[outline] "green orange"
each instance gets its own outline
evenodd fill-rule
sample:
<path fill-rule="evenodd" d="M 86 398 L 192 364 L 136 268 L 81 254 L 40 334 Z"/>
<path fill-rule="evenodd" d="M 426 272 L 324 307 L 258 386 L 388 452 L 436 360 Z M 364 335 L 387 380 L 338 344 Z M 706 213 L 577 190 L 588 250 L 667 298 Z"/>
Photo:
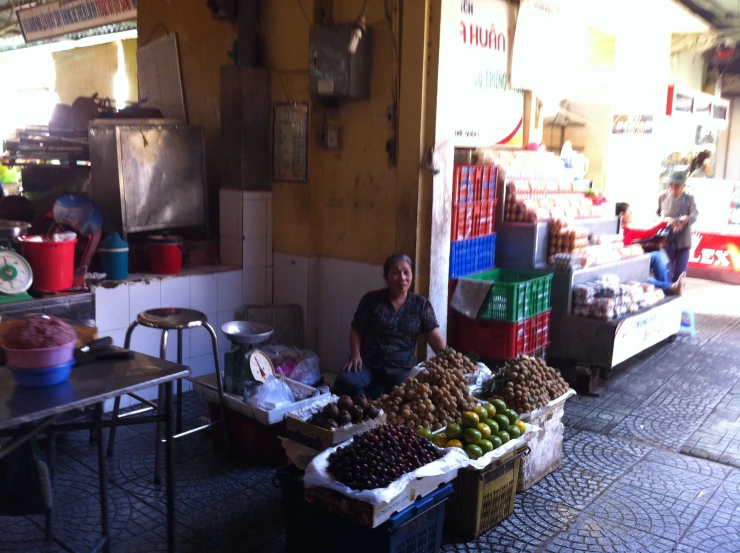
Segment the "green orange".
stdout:
<path fill-rule="evenodd" d="M 486 419 L 482 422 L 485 424 L 491 429 L 492 434 L 494 434 L 500 430 L 498 424 L 494 420 L 490 419 Z"/>
<path fill-rule="evenodd" d="M 499 428 L 499 430 L 504 431 L 508 428 L 509 424 L 509 419 L 506 415 L 502 414 L 498 414 L 494 417 L 494 421 L 498 424 Z"/>
<path fill-rule="evenodd" d="M 510 436 L 507 431 L 500 431 L 497 433 L 498 439 L 499 437 L 502 443 L 503 444 L 504 444 L 510 441 Z"/>
<path fill-rule="evenodd" d="M 445 433 L 448 439 L 459 439 L 462 434 L 462 429 L 458 424 L 454 423 L 447 426 Z"/>
<path fill-rule="evenodd" d="M 466 428 L 463 432 L 463 442 L 470 444 L 477 444 L 482 438 L 481 432 L 474 428 Z"/>
<path fill-rule="evenodd" d="M 467 411 L 462 414 L 462 424 L 463 428 L 476 428 L 480 422 L 480 419 L 477 413 L 471 411 Z"/>
<path fill-rule="evenodd" d="M 497 400 L 492 400 L 491 403 L 494 407 L 496 409 L 496 413 L 498 414 L 502 414 L 506 411 L 507 407 L 504 401 L 503 400 L 495 399 Z"/>
<path fill-rule="evenodd" d="M 477 445 L 473 444 L 469 444 L 464 448 L 469 457 L 474 460 L 477 459 L 483 455 L 483 450 Z"/>
<path fill-rule="evenodd" d="M 489 440 L 487 439 L 482 439 L 477 445 L 480 447 L 483 452 L 484 455 L 489 452 L 493 451 L 494 447 L 493 443 Z"/>

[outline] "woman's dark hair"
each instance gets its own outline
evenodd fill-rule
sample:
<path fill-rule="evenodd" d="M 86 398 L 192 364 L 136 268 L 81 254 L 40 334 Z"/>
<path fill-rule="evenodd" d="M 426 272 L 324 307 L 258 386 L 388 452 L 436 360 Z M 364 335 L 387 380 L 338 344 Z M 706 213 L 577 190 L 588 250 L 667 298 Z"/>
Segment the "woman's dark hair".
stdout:
<path fill-rule="evenodd" d="M 407 262 L 413 271 L 413 263 L 411 259 L 407 254 L 394 254 L 388 257 L 385 262 L 383 268 L 383 275 L 386 279 L 391 269 L 396 263 L 401 262 Z"/>
<path fill-rule="evenodd" d="M 711 151 L 705 150 L 697 154 L 690 164 L 689 173 L 690 174 L 697 169 L 703 166 L 704 162 L 712 156 Z"/>
<path fill-rule="evenodd" d="M 619 216 L 628 211 L 630 207 L 630 204 L 625 202 L 617 202 L 616 205 L 615 216 Z"/>

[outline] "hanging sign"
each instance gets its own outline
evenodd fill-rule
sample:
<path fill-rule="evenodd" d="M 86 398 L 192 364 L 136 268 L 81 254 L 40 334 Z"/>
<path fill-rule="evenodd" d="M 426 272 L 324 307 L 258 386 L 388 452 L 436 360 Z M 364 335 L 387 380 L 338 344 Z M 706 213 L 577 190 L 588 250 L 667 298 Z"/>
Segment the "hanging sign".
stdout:
<path fill-rule="evenodd" d="M 510 87 L 510 56 L 515 7 L 505 0 L 443 0 L 442 4 L 437 114 L 437 141 L 452 140 L 456 146 L 490 146 L 498 144 L 522 145 L 523 93 Z"/>
<path fill-rule="evenodd" d="M 20 9 L 16 13 L 26 43 L 56 37 L 71 33 L 121 22 L 136 19 L 138 0 L 58 0 L 48 2 L 28 8 Z"/>
<path fill-rule="evenodd" d="M 588 49 L 587 38 L 587 28 L 573 13 L 575 7 L 572 0 L 520 0 L 512 56 L 512 85 L 523 89 L 535 91 L 538 96 L 558 99 L 571 96 L 572 89 L 578 88 L 585 66 L 586 53 Z"/>
<path fill-rule="evenodd" d="M 624 114 L 618 114 L 613 116 L 613 123 L 612 134 L 647 135 L 653 133 L 654 119 L 652 115 L 642 115 L 632 116 Z"/>
<path fill-rule="evenodd" d="M 280 182 L 308 182 L 308 168 L 307 164 L 308 150 L 308 103 L 276 103 L 274 107 L 273 148 L 273 180 Z"/>

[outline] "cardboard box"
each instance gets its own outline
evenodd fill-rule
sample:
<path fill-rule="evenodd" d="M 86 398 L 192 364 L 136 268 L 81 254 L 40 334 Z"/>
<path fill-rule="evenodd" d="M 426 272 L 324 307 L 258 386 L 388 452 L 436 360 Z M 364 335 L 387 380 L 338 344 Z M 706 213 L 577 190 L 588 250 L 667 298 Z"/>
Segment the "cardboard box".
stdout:
<path fill-rule="evenodd" d="M 448 473 L 434 476 L 420 477 L 410 482 L 403 491 L 390 501 L 376 506 L 346 496 L 334 490 L 315 487 L 306 489 L 306 501 L 319 505 L 335 513 L 352 519 L 367 527 L 374 528 L 386 521 L 394 514 L 410 506 L 417 498 L 424 497 L 442 485 L 453 480 L 457 477 L 458 469 Z"/>
<path fill-rule="evenodd" d="M 351 424 L 335 429 L 324 429 L 307 422 L 313 414 L 319 412 L 328 404 L 335 402 L 339 399 L 336 395 L 328 395 L 321 398 L 310 405 L 288 413 L 286 417 L 286 426 L 287 430 L 305 437 L 313 443 L 317 443 L 326 448 L 339 444 L 350 439 L 355 435 L 363 433 L 386 423 L 386 414 L 381 410 L 378 418 L 367 420 L 358 424 Z"/>

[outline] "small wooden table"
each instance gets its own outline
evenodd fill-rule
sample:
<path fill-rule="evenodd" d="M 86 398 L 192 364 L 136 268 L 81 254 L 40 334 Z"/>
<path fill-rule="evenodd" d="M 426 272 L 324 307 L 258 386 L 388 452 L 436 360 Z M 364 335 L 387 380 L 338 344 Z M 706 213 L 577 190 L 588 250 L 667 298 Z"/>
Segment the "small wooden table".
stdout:
<path fill-rule="evenodd" d="M 173 451 L 172 382 L 189 375 L 189 369 L 178 364 L 136 353 L 132 359 L 97 361 L 75 366 L 67 382 L 44 388 L 24 388 L 16 385 L 9 370 L 0 366 L 0 437 L 13 437 L 12 441 L 0 450 L 0 460 L 41 433 L 53 438 L 54 433 L 78 430 L 91 430 L 97 437 L 98 472 L 101 506 L 101 538 L 93 550 L 110 552 L 106 458 L 103 428 L 108 427 L 165 422 L 165 448 L 168 552 L 175 552 L 175 504 Z M 141 390 L 158 385 L 165 404 L 156 415 L 123 418 L 116 421 L 103 420 L 103 401 L 122 395 Z M 83 422 L 54 424 L 62 414 L 89 406 L 95 406 L 93 419 Z M 51 539 L 51 515 L 47 512 L 47 538 Z"/>

